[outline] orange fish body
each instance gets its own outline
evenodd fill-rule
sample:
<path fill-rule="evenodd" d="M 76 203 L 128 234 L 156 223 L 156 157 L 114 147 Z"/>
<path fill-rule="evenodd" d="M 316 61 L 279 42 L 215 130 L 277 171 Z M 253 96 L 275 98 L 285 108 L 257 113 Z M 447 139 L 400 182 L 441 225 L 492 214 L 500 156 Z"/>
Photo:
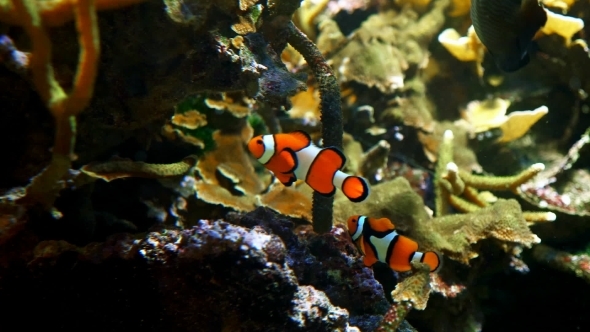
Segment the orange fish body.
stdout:
<path fill-rule="evenodd" d="M 348 199 L 354 202 L 364 201 L 369 196 L 369 188 L 365 179 L 347 174 L 341 171 L 346 161 L 345 157 L 339 149 L 332 147 L 320 148 L 312 144 L 311 139 L 308 134 L 302 131 L 294 131 L 296 132 L 271 135 L 262 135 L 252 138 L 248 144 L 248 148 L 252 155 L 277 177 L 279 181 L 288 187 L 298 179 L 302 179 L 314 190 L 326 196 L 332 196 L 337 188 L 341 189 Z"/>
<path fill-rule="evenodd" d="M 385 218 L 377 219 L 371 218 L 364 216 L 356 215 L 350 217 L 347 222 L 348 231 L 354 241 L 364 255 L 364 265 L 371 266 L 378 261 L 388 264 L 393 271 L 402 272 L 411 270 L 411 261 L 426 263 L 430 268 L 431 272 L 435 272 L 439 270 L 441 266 L 441 261 L 439 255 L 433 251 L 423 252 L 419 252 L 417 243 L 409 238 L 399 234 L 395 231 L 395 227 L 389 219 Z"/>

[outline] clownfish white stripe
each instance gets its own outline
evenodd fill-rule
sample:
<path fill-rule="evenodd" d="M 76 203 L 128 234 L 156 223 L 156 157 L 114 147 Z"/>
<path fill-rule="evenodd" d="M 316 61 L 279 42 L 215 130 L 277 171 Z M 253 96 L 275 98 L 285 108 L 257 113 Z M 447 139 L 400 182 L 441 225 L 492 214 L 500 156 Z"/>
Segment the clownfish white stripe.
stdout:
<path fill-rule="evenodd" d="M 358 218 L 358 224 L 357 228 L 355 232 L 351 237 L 353 241 L 357 241 L 360 237 L 362 235 L 366 217 L 364 216 L 362 216 Z"/>
<path fill-rule="evenodd" d="M 381 261 L 386 262 L 388 257 L 388 250 L 391 244 L 395 244 L 394 239 L 398 236 L 397 231 L 393 230 L 385 236 L 381 238 L 375 236 L 371 236 L 369 240 L 374 247 L 376 251 L 377 260 Z"/>
<path fill-rule="evenodd" d="M 414 252 L 412 256 L 410 261 L 413 262 L 418 263 L 418 262 L 422 263 L 424 254 L 420 252 Z"/>
<path fill-rule="evenodd" d="M 275 153 L 276 142 L 273 135 L 265 135 L 264 137 L 263 135 L 264 152 L 260 158 L 257 160 L 263 164 L 264 164 L 268 163 Z"/>
<path fill-rule="evenodd" d="M 349 176 L 349 175 L 341 171 L 336 171 L 336 172 L 332 181 L 334 186 L 337 188 L 342 189 L 344 180 Z"/>
<path fill-rule="evenodd" d="M 309 170 L 317 155 L 321 150 L 321 149 L 313 145 L 309 145 L 309 146 L 303 149 L 296 153 L 298 161 L 298 166 L 294 173 L 297 178 L 305 180 L 309 171 Z"/>

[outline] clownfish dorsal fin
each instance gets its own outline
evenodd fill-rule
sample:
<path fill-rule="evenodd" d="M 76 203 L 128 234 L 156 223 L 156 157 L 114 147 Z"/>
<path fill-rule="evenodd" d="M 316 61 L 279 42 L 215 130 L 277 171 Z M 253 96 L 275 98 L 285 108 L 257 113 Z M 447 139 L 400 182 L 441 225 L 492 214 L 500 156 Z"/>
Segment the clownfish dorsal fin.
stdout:
<path fill-rule="evenodd" d="M 371 228 L 375 231 L 379 232 L 383 232 L 390 231 L 395 229 L 395 227 L 391 221 L 387 218 L 381 218 L 377 219 L 371 218 L 370 221 Z"/>
<path fill-rule="evenodd" d="M 279 152 L 279 157 L 282 162 L 283 160 L 282 166 L 281 164 L 281 169 L 277 171 L 286 174 L 293 173 L 296 168 L 297 168 L 298 164 L 298 160 L 296 155 L 294 151 L 290 148 L 286 148 Z"/>
<path fill-rule="evenodd" d="M 306 147 L 310 145 L 312 140 L 311 139 L 310 135 L 306 132 L 302 130 L 297 130 L 290 133 L 291 136 L 296 139 L 302 143 L 303 147 Z"/>

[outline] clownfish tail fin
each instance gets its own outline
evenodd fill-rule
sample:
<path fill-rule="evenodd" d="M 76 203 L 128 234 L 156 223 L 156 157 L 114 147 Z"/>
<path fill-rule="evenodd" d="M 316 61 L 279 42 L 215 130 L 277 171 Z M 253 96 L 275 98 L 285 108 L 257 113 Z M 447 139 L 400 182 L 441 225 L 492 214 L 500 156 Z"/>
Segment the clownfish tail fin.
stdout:
<path fill-rule="evenodd" d="M 351 201 L 356 203 L 364 201 L 368 197 L 370 193 L 370 189 L 368 183 L 364 178 L 356 176 L 349 175 L 338 170 L 334 177 L 334 185 L 340 188 L 346 197 Z"/>
<path fill-rule="evenodd" d="M 427 251 L 429 252 L 424 252 L 422 258 L 422 262 L 430 266 L 430 272 L 437 272 L 441 269 L 442 265 L 442 260 L 438 253 L 431 251 Z"/>

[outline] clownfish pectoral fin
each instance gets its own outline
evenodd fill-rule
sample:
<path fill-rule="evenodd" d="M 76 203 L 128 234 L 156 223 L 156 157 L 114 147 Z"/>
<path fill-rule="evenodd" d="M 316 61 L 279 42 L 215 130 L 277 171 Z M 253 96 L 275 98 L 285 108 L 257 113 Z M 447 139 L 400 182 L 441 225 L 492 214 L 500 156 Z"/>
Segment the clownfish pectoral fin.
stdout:
<path fill-rule="evenodd" d="M 373 265 L 378 261 L 376 257 L 373 255 L 365 255 L 364 258 L 363 262 L 365 266 L 369 267 Z"/>
<path fill-rule="evenodd" d="M 442 262 L 441 258 L 437 253 L 432 251 L 429 251 L 424 253 L 422 258 L 422 262 L 426 264 L 430 267 L 430 272 L 435 272 L 439 271 L 442 266 Z"/>
<path fill-rule="evenodd" d="M 277 167 L 276 171 L 285 174 L 293 173 L 298 166 L 297 157 L 295 153 L 292 149 L 286 148 L 278 154 L 279 159 L 281 162 Z"/>
<path fill-rule="evenodd" d="M 311 144 L 311 139 L 310 135 L 306 132 L 301 130 L 297 130 L 292 132 L 289 134 L 301 144 L 298 146 L 302 146 L 303 149 Z"/>
<path fill-rule="evenodd" d="M 297 180 L 295 176 L 292 174 L 288 174 L 276 173 L 275 176 L 282 184 L 286 186 L 290 186 Z"/>
<path fill-rule="evenodd" d="M 341 189 L 344 194 L 350 201 L 355 202 L 361 202 L 365 200 L 369 196 L 370 190 L 367 181 L 363 178 L 356 176 L 348 176 L 342 181 Z"/>

